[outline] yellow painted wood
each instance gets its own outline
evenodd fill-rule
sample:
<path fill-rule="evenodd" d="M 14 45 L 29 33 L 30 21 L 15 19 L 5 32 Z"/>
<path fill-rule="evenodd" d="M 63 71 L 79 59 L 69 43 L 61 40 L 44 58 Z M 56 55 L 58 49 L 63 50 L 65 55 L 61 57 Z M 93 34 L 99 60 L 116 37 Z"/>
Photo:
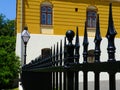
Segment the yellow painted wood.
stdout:
<path fill-rule="evenodd" d="M 53 26 L 52 24 L 53 30 L 53 34 L 56 35 L 64 35 L 66 31 L 70 29 L 75 31 L 77 25 L 79 28 L 80 37 L 81 36 L 83 36 L 84 30 L 84 24 L 86 20 L 86 10 L 88 6 L 92 5 L 97 7 L 99 16 L 100 16 L 100 25 L 101 35 L 104 36 L 105 36 L 107 31 L 108 25 L 109 6 L 110 1 L 96 0 L 25 0 L 23 4 L 23 26 L 27 25 L 31 34 L 39 34 L 41 33 L 40 30 L 42 27 L 40 23 L 40 7 L 42 3 L 42 2 L 46 1 L 52 3 L 53 9 Z M 113 2 L 113 16 L 114 24 L 115 28 L 119 35 L 116 36 L 119 37 L 120 37 L 120 2 Z M 20 33 L 20 26 L 21 20 L 20 22 L 21 16 L 21 4 L 20 0 L 17 0 L 17 20 L 16 18 L 17 26 L 17 33 Z M 78 10 L 76 13 L 75 8 L 78 8 Z"/>

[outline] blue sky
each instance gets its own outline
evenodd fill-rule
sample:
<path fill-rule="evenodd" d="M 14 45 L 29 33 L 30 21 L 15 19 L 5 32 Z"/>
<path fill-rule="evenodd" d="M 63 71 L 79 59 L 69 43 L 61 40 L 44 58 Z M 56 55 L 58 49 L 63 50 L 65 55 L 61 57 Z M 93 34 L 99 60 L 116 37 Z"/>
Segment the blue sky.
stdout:
<path fill-rule="evenodd" d="M 11 20 L 12 20 L 16 18 L 16 0 L 0 0 L 0 13 L 4 14 L 6 17 L 7 18 Z"/>

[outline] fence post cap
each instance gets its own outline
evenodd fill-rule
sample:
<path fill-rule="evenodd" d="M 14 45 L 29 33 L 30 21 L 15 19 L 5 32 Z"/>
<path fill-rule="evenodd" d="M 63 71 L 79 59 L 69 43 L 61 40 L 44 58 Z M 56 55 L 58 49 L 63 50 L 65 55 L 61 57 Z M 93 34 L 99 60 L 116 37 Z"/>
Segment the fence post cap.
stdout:
<path fill-rule="evenodd" d="M 66 36 L 69 42 L 71 42 L 72 41 L 75 34 L 73 30 L 69 30 L 66 32 Z"/>

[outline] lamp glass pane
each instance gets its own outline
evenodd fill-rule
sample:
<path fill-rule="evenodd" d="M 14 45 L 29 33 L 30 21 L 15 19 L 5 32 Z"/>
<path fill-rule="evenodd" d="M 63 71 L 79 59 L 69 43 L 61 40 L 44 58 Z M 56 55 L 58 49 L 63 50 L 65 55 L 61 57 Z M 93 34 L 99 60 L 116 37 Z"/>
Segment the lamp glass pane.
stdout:
<path fill-rule="evenodd" d="M 28 31 L 26 30 L 25 29 L 22 33 L 22 38 L 24 43 L 27 43 L 30 37 L 30 35 Z"/>

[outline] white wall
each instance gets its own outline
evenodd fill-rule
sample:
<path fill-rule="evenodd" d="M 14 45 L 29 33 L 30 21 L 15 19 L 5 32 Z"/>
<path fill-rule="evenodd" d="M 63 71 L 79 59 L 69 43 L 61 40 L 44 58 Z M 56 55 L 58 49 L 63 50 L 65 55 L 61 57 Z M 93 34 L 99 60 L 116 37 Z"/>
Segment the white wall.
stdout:
<path fill-rule="evenodd" d="M 64 36 L 60 35 L 62 36 L 58 35 L 60 36 L 55 35 L 51 35 L 35 34 L 31 34 L 30 40 L 29 41 L 27 45 L 27 63 L 31 61 L 33 59 L 34 59 L 40 55 L 41 55 L 41 49 L 44 48 L 52 48 L 50 47 L 55 45 L 53 44 L 57 44 L 56 43 L 61 41 L 59 40 L 63 40 L 64 43 Z M 108 59 L 107 48 L 107 46 L 108 42 L 106 38 L 102 38 L 101 45 L 101 60 L 104 61 Z M 20 34 L 17 34 L 16 49 L 16 54 L 21 57 L 21 38 Z M 116 48 L 116 52 L 115 55 L 117 60 L 119 60 L 120 58 L 120 54 L 119 50 L 120 52 L 120 46 L 119 48 L 120 43 L 120 39 L 118 38 L 116 38 L 115 41 Z M 89 39 L 89 43 L 88 50 L 93 49 L 94 49 L 95 45 L 94 42 L 94 38 L 92 37 L 87 38 Z M 80 62 L 84 61 L 82 60 L 83 56 L 82 58 L 83 48 L 83 44 L 82 46 L 83 41 L 83 37 L 78 38 L 80 39 L 80 57 L 81 55 L 80 60 L 81 58 Z M 74 40 L 73 43 L 75 42 Z"/>
<path fill-rule="evenodd" d="M 44 48 L 51 48 L 51 46 L 54 46 L 54 43 L 56 46 L 57 42 L 60 42 L 60 40 L 63 40 L 64 43 L 64 36 L 60 35 L 62 36 L 52 35 L 36 34 L 31 34 L 31 37 L 27 45 L 27 63 L 28 63 L 32 60 L 33 60 L 40 55 L 41 55 L 41 49 Z M 108 58 L 107 50 L 107 46 L 108 42 L 106 38 L 102 38 L 101 45 L 101 61 L 106 61 Z M 20 34 L 17 34 L 16 50 L 16 54 L 21 57 L 21 38 Z M 116 60 L 120 60 L 120 39 L 118 38 L 116 38 L 115 41 L 116 48 L 116 52 L 115 57 L 116 55 Z M 82 54 L 83 52 L 83 44 L 82 46 L 83 41 L 83 37 L 78 38 L 80 39 L 80 61 L 82 64 L 83 60 Z M 88 50 L 93 49 L 94 49 L 95 45 L 94 42 L 94 38 L 92 37 L 87 38 L 89 39 L 89 43 Z M 100 76 L 105 78 L 100 78 L 104 80 L 108 79 L 108 77 L 107 73 L 102 73 L 104 74 L 100 74 L 102 75 Z M 90 81 L 94 79 L 95 78 L 91 76 L 95 75 L 91 72 L 90 73 L 90 79 L 89 79 Z M 80 77 L 82 78 L 82 73 L 80 73 Z M 118 75 L 117 74 L 117 78 L 119 76 L 120 79 L 120 75 Z M 73 43 L 75 42 L 74 40 Z"/>

